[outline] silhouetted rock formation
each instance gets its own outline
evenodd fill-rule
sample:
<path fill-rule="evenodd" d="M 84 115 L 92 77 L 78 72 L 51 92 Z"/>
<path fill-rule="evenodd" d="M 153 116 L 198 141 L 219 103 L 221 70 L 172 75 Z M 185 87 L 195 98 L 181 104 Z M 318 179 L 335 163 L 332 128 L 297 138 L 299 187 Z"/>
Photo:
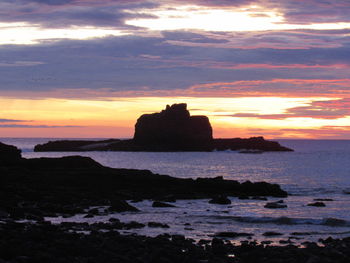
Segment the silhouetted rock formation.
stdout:
<path fill-rule="evenodd" d="M 38 152 L 43 151 L 202 151 L 243 150 L 278 151 L 293 151 L 290 149 L 282 146 L 277 142 L 267 141 L 262 137 L 254 137 L 246 139 L 235 138 L 231 139 L 213 139 L 212 134 L 212 128 L 207 116 L 191 116 L 185 103 L 178 104 L 167 105 L 165 110 L 158 113 L 148 114 L 143 115 L 136 121 L 134 139 L 122 140 L 115 139 L 99 141 L 53 141 L 40 145 L 36 145 L 34 150 Z"/>
<path fill-rule="evenodd" d="M 226 196 L 219 195 L 221 196 L 219 196 L 214 198 L 210 200 L 209 199 L 209 203 L 214 204 L 219 204 L 224 205 L 231 204 L 230 198 L 229 200 Z"/>
<path fill-rule="evenodd" d="M 134 140 L 136 144 L 147 145 L 154 144 L 169 145 L 169 147 L 174 147 L 206 144 L 212 141 L 212 129 L 208 117 L 204 116 L 192 116 L 191 117 L 186 104 L 174 104 L 171 106 L 167 105 L 165 110 L 161 111 L 160 113 L 146 114 L 142 115 L 137 121 L 135 128 Z"/>
<path fill-rule="evenodd" d="M 117 169 L 105 167 L 88 157 L 72 156 L 57 158 L 36 158 L 30 159 L 22 158 L 20 152 L 17 148 L 1 144 L 3 157 L 12 155 L 13 159 L 6 157 L 7 162 L 0 162 L 0 212 L 21 219 L 62 214 L 72 215 L 77 213 L 81 213 L 92 206 L 110 206 L 111 211 L 138 211 L 123 200 L 132 200 L 151 199 L 155 200 L 184 199 L 212 198 L 220 195 L 233 196 L 247 195 L 252 196 L 269 196 L 286 197 L 287 193 L 281 189 L 279 185 L 262 182 L 252 183 L 248 181 L 243 183 L 231 180 L 225 180 L 221 177 L 213 178 L 182 179 L 153 173 L 147 170 Z"/>
<path fill-rule="evenodd" d="M 4 144 L 0 142 L 0 165 L 5 164 L 11 164 L 16 163 L 22 158 L 21 156 L 21 152 L 17 147 L 5 144 Z"/>

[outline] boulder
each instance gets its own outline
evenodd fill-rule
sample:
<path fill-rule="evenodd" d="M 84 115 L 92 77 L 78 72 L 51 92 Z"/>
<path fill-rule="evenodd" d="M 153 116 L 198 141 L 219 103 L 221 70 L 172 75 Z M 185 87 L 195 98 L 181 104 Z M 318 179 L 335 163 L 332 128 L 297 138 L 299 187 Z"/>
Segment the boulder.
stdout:
<path fill-rule="evenodd" d="M 156 222 L 148 222 L 147 226 L 151 228 L 169 228 L 169 225 Z"/>
<path fill-rule="evenodd" d="M 264 207 L 266 208 L 273 209 L 283 208 L 287 208 L 287 205 L 286 205 L 281 202 L 277 201 L 278 202 L 270 202 L 266 203 Z"/>
<path fill-rule="evenodd" d="M 187 104 L 183 103 L 179 104 L 167 105 L 165 110 L 164 110 L 159 113 L 145 114 L 140 117 L 135 125 L 134 142 L 141 144 L 156 144 L 177 145 L 177 146 L 200 143 L 207 143 L 212 141 L 212 129 L 208 117 L 204 116 L 191 116 L 187 108 Z"/>
<path fill-rule="evenodd" d="M 217 204 L 224 205 L 231 204 L 230 198 L 229 200 L 226 196 L 221 196 L 223 195 L 216 197 L 210 200 L 209 199 L 209 203 L 213 204 Z"/>
<path fill-rule="evenodd" d="M 138 209 L 128 204 L 126 201 L 122 200 L 111 200 L 111 205 L 109 209 L 110 211 L 117 212 L 134 211 L 139 211 Z"/>
<path fill-rule="evenodd" d="M 310 203 L 306 205 L 308 206 L 321 207 L 325 207 L 326 206 L 325 203 L 321 202 L 313 202 L 315 203 Z"/>

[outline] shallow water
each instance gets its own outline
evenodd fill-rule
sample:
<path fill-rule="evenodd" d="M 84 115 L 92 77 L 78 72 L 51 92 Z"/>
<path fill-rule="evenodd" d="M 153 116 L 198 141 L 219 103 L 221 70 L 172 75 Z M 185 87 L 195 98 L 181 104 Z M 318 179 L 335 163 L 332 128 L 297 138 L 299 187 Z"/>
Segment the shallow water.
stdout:
<path fill-rule="evenodd" d="M 316 140 L 280 140 L 282 145 L 295 149 L 295 152 L 265 153 L 257 155 L 251 154 L 240 154 L 232 151 L 218 152 L 153 153 L 149 152 L 87 152 L 65 153 L 36 153 L 32 151 L 34 144 L 46 142 L 50 139 L 0 139 L 3 142 L 15 145 L 23 150 L 23 156 L 28 158 L 45 156 L 52 157 L 71 155 L 78 155 L 89 156 L 106 166 L 121 168 L 148 169 L 152 172 L 186 178 L 223 176 L 224 178 L 242 181 L 264 181 L 279 184 L 292 195 L 284 200 L 289 207 L 285 209 L 267 209 L 263 207 L 266 201 L 232 199 L 232 205 L 226 206 L 208 204 L 208 200 L 176 201 L 177 208 L 152 208 L 149 200 L 133 204 L 140 209 L 140 213 L 125 213 L 112 215 L 124 221 L 134 220 L 140 222 L 156 221 L 169 224 L 170 229 L 150 228 L 139 229 L 133 231 L 141 234 L 154 235 L 165 232 L 181 234 L 198 239 L 207 237 L 221 231 L 247 232 L 256 234 L 253 239 L 263 239 L 262 234 L 267 231 L 274 231 L 283 233 L 282 238 L 289 237 L 292 232 L 312 232 L 312 235 L 298 236 L 309 241 L 328 236 L 340 236 L 349 235 L 350 227 L 350 196 L 343 193 L 350 189 L 350 141 Z M 331 198 L 335 201 L 326 202 L 326 207 L 310 207 L 305 205 L 312 202 L 314 198 Z M 82 215 L 72 219 L 52 219 L 57 222 L 63 220 L 104 221 L 109 219 L 104 216 L 86 219 Z M 343 221 L 333 221 L 326 218 L 335 218 Z M 270 201 L 277 200 L 270 197 Z M 270 239 L 282 239 L 280 237 Z"/>

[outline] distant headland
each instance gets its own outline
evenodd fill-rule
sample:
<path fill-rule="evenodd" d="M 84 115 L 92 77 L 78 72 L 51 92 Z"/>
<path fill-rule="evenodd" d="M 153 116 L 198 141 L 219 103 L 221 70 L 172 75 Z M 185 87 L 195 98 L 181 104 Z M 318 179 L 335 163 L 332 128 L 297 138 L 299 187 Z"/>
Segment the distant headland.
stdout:
<path fill-rule="evenodd" d="M 246 153 L 255 153 L 265 151 L 293 151 L 292 149 L 282 146 L 277 142 L 265 140 L 263 137 L 253 137 L 245 139 L 240 138 L 220 139 L 214 139 L 211 125 L 207 116 L 191 116 L 184 102 L 179 104 L 167 105 L 165 110 L 158 113 L 146 114 L 139 117 L 135 125 L 135 131 L 133 139 L 122 140 L 120 139 L 113 139 L 97 141 L 77 140 L 65 140 L 51 141 L 47 143 L 35 146 L 34 151 L 38 152 L 55 151 L 156 151 L 160 152 L 179 151 L 208 151 L 241 150 Z"/>

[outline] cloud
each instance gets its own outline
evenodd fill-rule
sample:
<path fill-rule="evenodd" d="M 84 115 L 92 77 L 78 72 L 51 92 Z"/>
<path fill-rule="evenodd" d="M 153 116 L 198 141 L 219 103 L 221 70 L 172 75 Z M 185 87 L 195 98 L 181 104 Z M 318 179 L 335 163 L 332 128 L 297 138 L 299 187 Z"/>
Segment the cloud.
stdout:
<path fill-rule="evenodd" d="M 4 123 L 19 122 L 24 122 L 22 120 L 10 119 L 0 119 L 0 123 Z"/>
<path fill-rule="evenodd" d="M 36 61 L 15 61 L 11 62 L 3 61 L 5 62 L 0 62 L 0 67 L 27 67 L 41 65 L 45 64 L 44 62 Z"/>
<path fill-rule="evenodd" d="M 209 96 L 213 94 L 224 96 L 268 96 L 299 97 L 314 97 L 316 96 L 325 97 L 329 96 L 334 97 L 339 97 L 350 96 L 349 91 L 350 79 L 273 79 L 271 80 L 253 80 L 247 81 L 223 82 L 193 85 L 190 89 L 190 93 L 193 95 L 205 95 Z"/>
<path fill-rule="evenodd" d="M 42 4 L 51 5 L 62 5 L 70 3 L 77 2 L 76 0 L 27 0 L 27 2 L 33 2 Z"/>
<path fill-rule="evenodd" d="M 34 125 L 16 124 L 0 124 L 0 128 L 72 128 L 85 127 L 83 126 L 70 126 L 72 125 L 65 126 L 47 125 Z"/>
<path fill-rule="evenodd" d="M 67 90 L 73 90 L 82 95 L 84 90 L 97 96 L 110 96 L 122 93 L 152 95 L 173 92 L 197 96 L 251 96 L 255 95 L 312 96 L 316 94 L 343 96 L 348 92 L 349 83 L 350 47 L 345 47 L 328 49 L 282 50 L 258 48 L 254 49 L 229 49 L 225 48 L 181 46 L 168 43 L 166 36 L 154 37 L 128 36 L 79 41 L 69 40 L 30 46 L 0 46 L 1 77 L 0 82 L 1 94 L 18 91 L 29 92 L 49 92 Z M 200 38 L 200 35 L 187 34 L 179 31 L 176 37 L 183 38 Z M 206 35 L 204 41 L 211 42 Z"/>
<path fill-rule="evenodd" d="M 0 4 L 0 22 L 24 22 L 30 25 L 33 24 L 40 25 L 40 27 L 53 28 L 65 28 L 75 26 L 112 27 L 115 29 L 131 29 L 136 28 L 124 24 L 125 19 L 138 18 L 150 18 L 154 16 L 138 13 L 133 14 L 126 10 L 133 9 L 157 7 L 156 3 L 137 1 L 83 1 L 63 0 L 39 1 L 41 0 L 22 1 L 18 0 L 16 1 L 6 1 Z"/>
<path fill-rule="evenodd" d="M 350 14 L 350 5 L 349 1 L 345 0 L 331 0 L 327 1 L 311 0 L 298 1 L 278 0 L 267 0 L 266 3 L 267 7 L 277 8 L 283 12 L 288 22 L 295 23 L 314 23 L 337 22 L 345 22 L 350 21 L 349 12 Z"/>

